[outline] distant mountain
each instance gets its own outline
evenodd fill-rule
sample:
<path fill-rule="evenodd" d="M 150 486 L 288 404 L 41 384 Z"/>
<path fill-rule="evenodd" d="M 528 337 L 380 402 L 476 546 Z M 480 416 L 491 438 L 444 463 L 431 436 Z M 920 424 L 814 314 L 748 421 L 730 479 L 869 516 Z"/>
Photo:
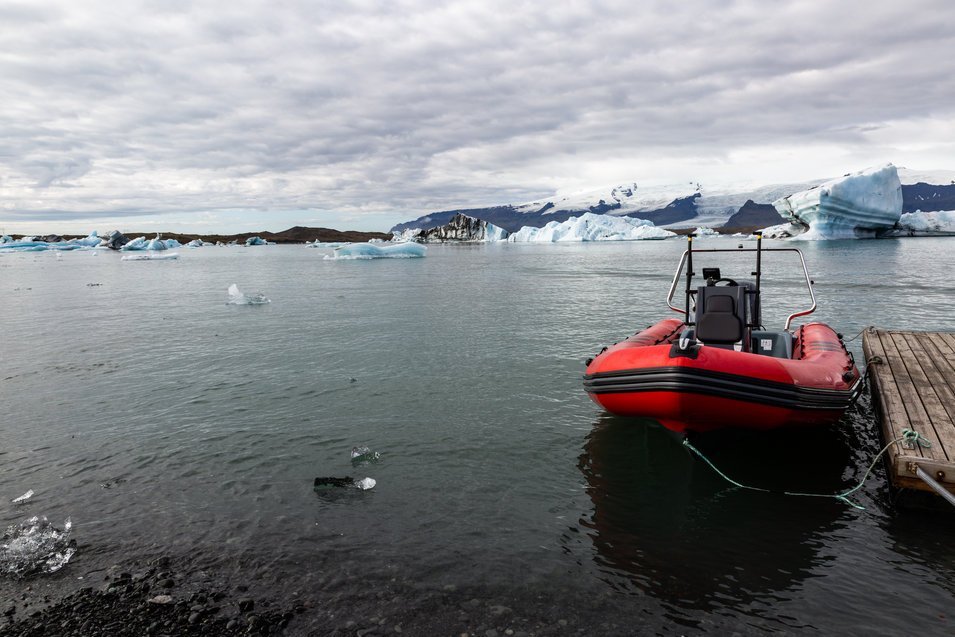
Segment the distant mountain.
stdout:
<path fill-rule="evenodd" d="M 184 244 L 194 239 L 201 239 L 205 242 L 214 243 L 218 241 L 228 243 L 234 240 L 243 243 L 250 237 L 257 236 L 272 243 L 303 243 L 307 241 L 334 242 L 365 242 L 371 239 L 377 239 L 390 240 L 392 235 L 378 232 L 342 231 L 326 228 L 297 226 L 275 233 L 267 231 L 241 233 L 230 235 L 224 235 L 200 233 L 161 233 L 164 239 L 175 239 Z M 124 232 L 128 237 L 147 236 L 155 236 L 154 232 Z"/>
<path fill-rule="evenodd" d="M 769 226 L 783 221 L 772 206 L 774 200 L 820 185 L 828 179 L 819 179 L 806 182 L 753 186 L 710 188 L 694 182 L 665 186 L 640 187 L 637 183 L 538 200 L 526 203 L 451 210 L 431 213 L 393 227 L 392 232 L 416 228 L 427 229 L 447 224 L 455 215 L 462 213 L 488 222 L 514 233 L 523 226 L 540 227 L 552 221 L 562 222 L 587 212 L 646 219 L 659 226 L 675 229 L 703 226 L 742 230 Z M 901 168 L 897 170 L 902 184 L 904 211 L 955 210 L 955 171 L 920 172 Z"/>
<path fill-rule="evenodd" d="M 727 229 L 736 229 L 745 230 L 755 228 L 763 228 L 783 223 L 785 221 L 772 204 L 757 204 L 751 200 L 747 200 L 740 209 L 727 220 L 723 227 Z"/>

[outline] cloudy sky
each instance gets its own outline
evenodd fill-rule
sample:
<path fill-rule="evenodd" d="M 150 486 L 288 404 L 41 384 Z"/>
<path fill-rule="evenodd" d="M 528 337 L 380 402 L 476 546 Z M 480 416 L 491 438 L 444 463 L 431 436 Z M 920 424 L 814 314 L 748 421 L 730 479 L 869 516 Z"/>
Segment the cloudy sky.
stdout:
<path fill-rule="evenodd" d="M 793 2 L 715 0 L 550 2 L 395 0 L 376 2 L 270 0 L 261 2 L 0 0 L 0 228 L 8 232 L 84 232 L 90 229 L 240 231 L 304 225 L 378 230 L 434 210 L 507 203 L 615 184 L 786 182 L 832 176 L 888 161 L 915 169 L 955 169 L 955 10 L 950 0 Z"/>

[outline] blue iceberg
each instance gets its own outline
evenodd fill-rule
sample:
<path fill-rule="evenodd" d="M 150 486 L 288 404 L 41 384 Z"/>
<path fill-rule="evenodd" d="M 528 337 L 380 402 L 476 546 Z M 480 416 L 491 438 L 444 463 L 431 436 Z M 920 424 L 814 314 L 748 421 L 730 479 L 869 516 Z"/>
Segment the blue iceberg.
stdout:
<path fill-rule="evenodd" d="M 427 250 L 425 246 L 415 243 L 408 242 L 389 245 L 366 243 L 358 243 L 345 245 L 335 249 L 333 255 L 326 255 L 324 259 L 333 260 L 353 260 L 383 258 L 411 258 L 424 257 Z"/>
<path fill-rule="evenodd" d="M 270 245 L 269 242 L 257 236 L 252 236 L 247 239 L 245 243 L 246 246 L 266 245 Z"/>

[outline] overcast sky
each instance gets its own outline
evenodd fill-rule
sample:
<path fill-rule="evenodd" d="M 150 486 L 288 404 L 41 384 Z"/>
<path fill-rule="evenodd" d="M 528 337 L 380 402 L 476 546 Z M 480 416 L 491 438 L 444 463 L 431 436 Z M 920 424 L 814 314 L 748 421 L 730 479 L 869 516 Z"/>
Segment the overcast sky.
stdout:
<path fill-rule="evenodd" d="M 270 0 L 261 2 L 0 0 L 0 228 L 10 232 L 85 231 L 90 229 L 240 231 L 305 225 L 380 230 L 430 211 L 522 201 L 611 184 L 786 182 L 838 175 L 888 161 L 914 169 L 955 168 L 955 7 L 950 0 L 797 2 L 669 1 L 520 2 L 487 0 L 441 3 L 431 0 L 364 2 Z"/>

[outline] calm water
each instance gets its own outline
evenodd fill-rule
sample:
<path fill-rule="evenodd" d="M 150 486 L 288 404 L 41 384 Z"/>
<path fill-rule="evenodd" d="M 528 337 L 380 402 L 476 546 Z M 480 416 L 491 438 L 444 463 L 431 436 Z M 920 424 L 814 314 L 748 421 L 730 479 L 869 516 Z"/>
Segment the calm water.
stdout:
<path fill-rule="evenodd" d="M 652 423 L 615 418 L 601 412 L 580 389 L 584 358 L 666 315 L 663 298 L 683 246 L 682 241 L 601 245 L 434 246 L 424 259 L 337 262 L 303 246 L 183 249 L 175 262 L 121 262 L 116 253 L 14 254 L 0 255 L 0 523 L 7 525 L 40 513 L 58 524 L 71 515 L 80 551 L 58 579 L 86 576 L 125 558 L 162 553 L 188 555 L 225 573 L 255 573 L 275 594 L 316 595 L 334 589 L 344 601 L 381 582 L 399 579 L 426 599 L 429 591 L 468 589 L 504 596 L 527 593 L 552 600 L 598 634 L 597 618 L 639 622 L 640 631 L 726 630 L 874 634 L 951 634 L 955 629 L 955 524 L 951 517 L 895 509 L 880 467 L 857 498 L 865 512 L 825 499 L 799 499 L 733 490 L 685 452 L 677 439 Z M 955 240 L 912 240 L 802 244 L 820 301 L 816 317 L 850 336 L 867 326 L 951 330 Z M 867 402 L 833 428 L 810 433 L 722 434 L 700 438 L 697 444 L 740 481 L 797 490 L 839 491 L 858 481 L 880 444 Z M 805 304 L 793 269 L 767 262 L 766 326 Z M 313 492 L 315 476 L 375 477 L 373 491 Z M 267 306 L 226 306 L 230 283 L 273 299 Z M 348 454 L 356 444 L 382 452 L 380 463 L 354 468 Z M 753 265 L 729 258 L 723 275 L 747 272 Z M 24 507 L 8 503 L 29 488 L 37 493 Z M 0 580 L 0 596 L 12 595 L 20 584 Z M 697 246 L 736 247 L 736 241 L 713 240 Z M 861 360 L 861 337 L 851 344 Z"/>

